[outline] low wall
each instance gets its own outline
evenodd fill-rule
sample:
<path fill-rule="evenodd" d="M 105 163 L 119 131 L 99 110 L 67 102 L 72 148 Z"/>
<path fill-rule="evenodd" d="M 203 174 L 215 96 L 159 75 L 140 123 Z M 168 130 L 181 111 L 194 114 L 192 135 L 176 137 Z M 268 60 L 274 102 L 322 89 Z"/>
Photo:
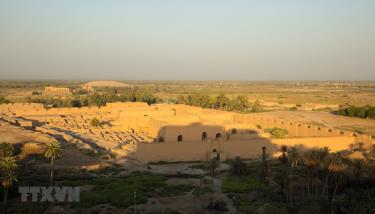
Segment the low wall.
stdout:
<path fill-rule="evenodd" d="M 267 153 L 271 154 L 271 155 L 279 151 L 281 146 L 285 145 L 289 147 L 296 146 L 300 147 L 301 150 L 306 149 L 318 149 L 326 146 L 333 152 L 348 150 L 351 144 L 355 142 L 355 137 L 324 137 L 322 138 L 301 138 L 271 139 L 263 138 L 244 140 L 237 140 L 217 142 L 190 142 L 168 143 L 138 143 L 135 153 L 135 157 L 140 160 L 146 162 L 154 161 L 152 162 L 163 161 L 171 162 L 180 161 L 207 161 L 210 154 L 212 154 L 215 150 L 219 153 L 225 154 L 227 159 L 232 159 L 238 156 L 244 159 L 257 158 L 261 153 L 263 146 L 267 147 Z"/>
<path fill-rule="evenodd" d="M 135 154 L 134 154 L 136 159 L 146 162 L 150 162 L 165 161 L 169 162 L 184 161 L 202 161 L 207 160 L 207 151 L 211 150 L 213 145 L 206 143 L 186 142 L 181 143 L 137 143 Z"/>
<path fill-rule="evenodd" d="M 373 141 L 371 135 L 365 134 L 361 134 L 350 131 L 339 130 L 322 126 L 316 125 L 307 124 L 299 122 L 284 120 L 280 120 L 268 118 L 264 117 L 245 114 L 235 114 L 233 117 L 233 121 L 239 123 L 259 125 L 264 129 L 267 128 L 272 128 L 276 127 L 288 130 L 288 136 L 292 138 L 299 138 L 320 137 L 354 137 L 356 143 L 363 143 L 364 147 L 368 149 L 372 149 Z"/>

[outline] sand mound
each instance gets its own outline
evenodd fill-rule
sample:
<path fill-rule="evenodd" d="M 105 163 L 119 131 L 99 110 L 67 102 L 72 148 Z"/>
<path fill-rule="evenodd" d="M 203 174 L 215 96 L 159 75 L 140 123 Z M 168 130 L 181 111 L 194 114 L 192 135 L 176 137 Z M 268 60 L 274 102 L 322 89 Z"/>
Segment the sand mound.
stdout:
<path fill-rule="evenodd" d="M 86 83 L 82 85 L 83 88 L 87 90 L 91 90 L 96 87 L 132 87 L 129 85 L 121 82 L 115 81 L 92 81 L 87 83 Z"/>

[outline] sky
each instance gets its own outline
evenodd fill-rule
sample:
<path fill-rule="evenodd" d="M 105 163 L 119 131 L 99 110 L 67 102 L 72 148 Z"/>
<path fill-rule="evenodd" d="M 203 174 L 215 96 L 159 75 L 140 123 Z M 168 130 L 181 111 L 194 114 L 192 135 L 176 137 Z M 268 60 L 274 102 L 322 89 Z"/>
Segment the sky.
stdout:
<path fill-rule="evenodd" d="M 266 80 L 375 80 L 375 0 L 369 0 L 210 0 L 31 0 L 0 0 L 0 79 L 38 79 L 91 80 L 95 79 L 120 80 L 243 80 L 249 81 Z"/>

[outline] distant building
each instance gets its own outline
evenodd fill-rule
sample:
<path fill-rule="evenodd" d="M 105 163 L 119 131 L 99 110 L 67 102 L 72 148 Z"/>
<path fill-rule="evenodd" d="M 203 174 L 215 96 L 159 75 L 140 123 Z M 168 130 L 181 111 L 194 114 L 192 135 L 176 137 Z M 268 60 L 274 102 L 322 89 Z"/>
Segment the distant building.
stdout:
<path fill-rule="evenodd" d="M 54 93 L 70 93 L 70 89 L 65 87 L 45 87 L 45 91 L 44 89 L 45 92 Z"/>

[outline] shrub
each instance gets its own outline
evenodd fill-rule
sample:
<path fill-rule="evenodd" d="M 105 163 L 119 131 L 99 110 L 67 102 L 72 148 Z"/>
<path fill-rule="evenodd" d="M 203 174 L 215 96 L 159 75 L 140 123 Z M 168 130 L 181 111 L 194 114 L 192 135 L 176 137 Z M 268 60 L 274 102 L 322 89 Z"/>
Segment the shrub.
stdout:
<path fill-rule="evenodd" d="M 368 109 L 367 116 L 367 117 L 371 119 L 375 119 L 375 107 L 371 107 Z"/>
<path fill-rule="evenodd" d="M 101 125 L 101 123 L 99 119 L 95 117 L 90 120 L 90 124 L 91 126 L 95 126 L 96 127 Z"/>
<path fill-rule="evenodd" d="M 41 94 L 41 93 L 37 91 L 33 91 L 32 94 L 33 95 L 37 95 Z"/>
<path fill-rule="evenodd" d="M 272 136 L 276 138 L 283 138 L 287 136 L 288 135 L 288 131 L 285 129 L 283 129 L 275 127 L 271 132 Z"/>
<path fill-rule="evenodd" d="M 264 183 L 260 181 L 257 177 L 253 176 L 228 176 L 223 179 L 222 184 L 222 188 L 223 192 L 228 193 L 243 193 L 253 191 L 260 190 L 264 188 Z"/>
<path fill-rule="evenodd" d="M 4 104 L 9 103 L 11 102 L 3 96 L 0 96 L 0 104 Z"/>

